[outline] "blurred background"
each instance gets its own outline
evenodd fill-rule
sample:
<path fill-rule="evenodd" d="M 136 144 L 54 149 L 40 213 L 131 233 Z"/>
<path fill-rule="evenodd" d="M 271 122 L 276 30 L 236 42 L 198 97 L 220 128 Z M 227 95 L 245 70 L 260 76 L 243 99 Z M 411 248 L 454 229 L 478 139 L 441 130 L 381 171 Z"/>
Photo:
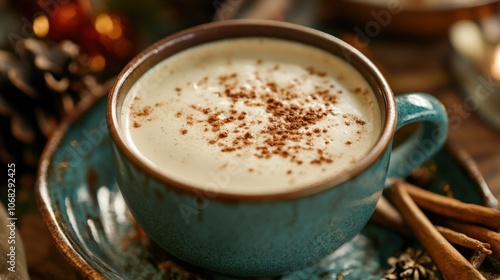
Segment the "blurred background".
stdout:
<path fill-rule="evenodd" d="M 17 227 L 25 243 L 28 270 L 32 279 L 80 279 L 79 275 L 64 260 L 52 243 L 34 201 L 33 191 L 39 157 L 48 137 L 62 120 L 74 113 L 80 102 L 95 96 L 106 89 L 126 63 L 145 47 L 168 35 L 191 26 L 213 21 L 237 18 L 262 18 L 287 21 L 313 27 L 339 37 L 354 46 L 370 58 L 380 69 L 389 81 L 395 94 L 418 91 L 428 92 L 436 96 L 447 106 L 450 122 L 450 138 L 460 144 L 477 162 L 481 171 L 496 197 L 500 198 L 500 96 L 500 1 L 486 0 L 221 0 L 28 0 L 0 0 L 0 160 L 3 166 L 11 162 L 16 163 L 17 193 L 17 209 L 24 214 Z M 5 204 L 6 192 L 3 184 L 0 198 Z"/>

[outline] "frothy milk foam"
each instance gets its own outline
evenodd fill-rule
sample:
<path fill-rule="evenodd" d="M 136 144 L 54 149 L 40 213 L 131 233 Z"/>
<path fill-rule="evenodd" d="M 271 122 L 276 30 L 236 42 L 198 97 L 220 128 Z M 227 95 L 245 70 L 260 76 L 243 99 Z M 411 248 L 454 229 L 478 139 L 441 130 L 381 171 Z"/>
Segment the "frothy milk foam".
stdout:
<path fill-rule="evenodd" d="M 324 51 L 298 43 L 270 38 L 244 38 L 218 41 L 191 48 L 166 59 L 152 68 L 135 83 L 125 99 L 121 117 L 127 140 L 138 155 L 152 167 L 178 181 L 212 191 L 251 194 L 274 193 L 286 190 L 296 190 L 346 171 L 372 148 L 380 135 L 381 125 L 380 112 L 373 92 L 363 77 L 351 65 L 339 58 Z"/>

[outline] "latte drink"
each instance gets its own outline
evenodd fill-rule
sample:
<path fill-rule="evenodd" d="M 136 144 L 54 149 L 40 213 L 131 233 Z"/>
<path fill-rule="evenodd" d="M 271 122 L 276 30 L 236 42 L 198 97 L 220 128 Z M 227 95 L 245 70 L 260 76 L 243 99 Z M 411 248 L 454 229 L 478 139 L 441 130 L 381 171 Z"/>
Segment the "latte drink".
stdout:
<path fill-rule="evenodd" d="M 218 41 L 190 48 L 164 60 L 145 73 L 132 87 L 124 102 L 121 119 L 129 144 L 144 162 L 172 179 L 187 185 L 237 194 L 268 194 L 300 189 L 329 180 L 351 168 L 370 151 L 379 138 L 381 129 L 381 116 L 375 95 L 367 82 L 357 70 L 341 58 L 314 47 L 284 40 L 267 38 L 239 38 Z"/>

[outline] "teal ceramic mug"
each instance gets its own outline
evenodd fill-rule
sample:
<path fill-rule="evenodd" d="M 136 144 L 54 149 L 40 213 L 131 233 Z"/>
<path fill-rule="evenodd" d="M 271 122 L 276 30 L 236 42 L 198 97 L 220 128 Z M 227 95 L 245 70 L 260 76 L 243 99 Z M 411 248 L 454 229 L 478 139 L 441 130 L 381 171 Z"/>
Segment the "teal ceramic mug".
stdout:
<path fill-rule="evenodd" d="M 155 242 L 175 257 L 208 270 L 229 275 L 244 277 L 279 275 L 314 264 L 350 240 L 362 230 L 372 214 L 388 178 L 407 176 L 412 169 L 428 160 L 444 143 L 447 132 L 447 119 L 445 109 L 433 96 L 415 93 L 394 97 L 389 86 L 379 71 L 366 57 L 349 45 L 335 37 L 312 29 L 283 22 L 243 20 L 212 23 L 192 28 L 163 39 L 145 50 L 127 65 L 118 77 L 110 93 L 107 106 L 107 119 L 111 137 L 117 181 L 127 204 L 138 223 Z M 381 117 L 380 135 L 371 150 L 345 172 L 330 177 L 326 180 L 297 189 L 264 194 L 236 194 L 221 190 L 216 193 L 206 192 L 196 187 L 179 181 L 155 169 L 132 148 L 126 137 L 121 117 L 127 105 L 124 100 L 134 83 L 151 68 L 167 58 L 184 50 L 206 43 L 226 39 L 244 37 L 269 37 L 298 42 L 324 50 L 348 62 L 362 75 L 374 92 Z M 396 130 L 402 126 L 416 122 L 421 123 L 420 128 L 407 140 L 392 151 L 392 142 Z"/>

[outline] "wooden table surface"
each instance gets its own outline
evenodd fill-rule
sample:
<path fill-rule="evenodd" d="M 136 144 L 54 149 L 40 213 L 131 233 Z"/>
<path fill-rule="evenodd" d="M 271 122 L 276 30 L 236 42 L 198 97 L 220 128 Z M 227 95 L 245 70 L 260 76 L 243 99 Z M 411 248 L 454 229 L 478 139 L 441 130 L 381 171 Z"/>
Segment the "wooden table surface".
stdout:
<path fill-rule="evenodd" d="M 495 197 L 500 201 L 500 130 L 491 126 L 482 119 L 474 112 L 470 112 L 470 115 L 462 118 L 461 126 L 456 129 L 450 128 L 448 138 L 465 150 L 472 158 L 476 163 L 485 180 Z M 442 91 L 435 94 L 443 103 L 447 108 L 451 108 L 457 104 L 463 104 L 463 96 L 453 91 Z"/>

